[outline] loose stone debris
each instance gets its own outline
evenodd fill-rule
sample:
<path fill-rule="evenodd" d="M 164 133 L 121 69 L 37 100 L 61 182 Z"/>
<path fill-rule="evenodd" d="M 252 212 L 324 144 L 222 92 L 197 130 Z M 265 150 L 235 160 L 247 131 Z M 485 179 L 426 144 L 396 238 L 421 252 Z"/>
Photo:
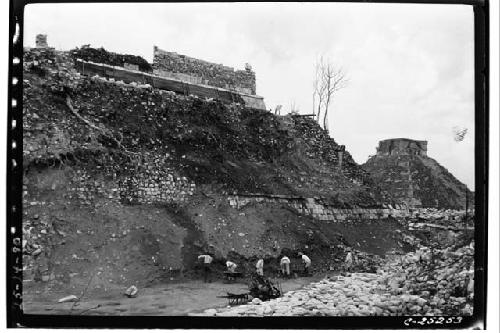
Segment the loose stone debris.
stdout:
<path fill-rule="evenodd" d="M 134 298 L 138 296 L 138 288 L 136 286 L 132 285 L 125 291 L 125 295 L 130 298 Z"/>
<path fill-rule="evenodd" d="M 469 245 L 455 250 L 448 248 L 431 253 L 430 249 L 421 249 L 415 253 L 392 258 L 375 273 L 349 273 L 345 276 L 333 276 L 312 284 L 300 290 L 287 292 L 280 298 L 264 302 L 259 299 L 254 299 L 248 304 L 230 308 L 210 309 L 201 314 L 192 314 L 206 316 L 409 316 L 472 315 L 473 307 L 473 268 L 473 249 Z M 456 258 L 463 258 L 459 262 Z"/>
<path fill-rule="evenodd" d="M 74 302 L 78 301 L 79 298 L 77 296 L 73 295 L 69 295 L 69 296 L 64 297 L 58 300 L 58 303 L 70 302 Z"/>

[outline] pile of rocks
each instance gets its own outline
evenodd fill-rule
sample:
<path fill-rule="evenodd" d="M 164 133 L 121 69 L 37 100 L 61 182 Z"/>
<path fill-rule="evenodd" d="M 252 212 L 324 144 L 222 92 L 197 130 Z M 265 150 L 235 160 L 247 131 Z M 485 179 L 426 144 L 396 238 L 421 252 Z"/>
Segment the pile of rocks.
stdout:
<path fill-rule="evenodd" d="M 424 316 L 447 315 L 472 315 L 472 301 L 473 271 L 463 268 L 471 263 L 473 250 L 469 247 L 464 247 L 455 251 L 447 250 L 442 251 L 433 259 L 441 265 L 433 269 L 432 276 L 423 274 L 427 267 L 420 264 L 420 260 L 426 261 L 432 259 L 426 249 L 397 258 L 392 258 L 376 273 L 356 273 L 328 278 L 299 290 L 285 293 L 283 297 L 266 302 L 254 298 L 249 304 L 219 309 L 209 309 L 198 315 L 209 316 L 397 316 L 420 315 Z M 464 278 L 469 280 L 466 290 L 468 295 L 462 296 L 457 295 L 455 290 Z"/>
<path fill-rule="evenodd" d="M 419 295 L 429 300 L 429 305 L 436 308 L 435 313 L 449 315 L 463 314 L 470 315 L 472 311 L 472 302 L 474 295 L 474 250 L 472 244 L 454 250 L 450 247 L 442 249 L 435 249 L 424 247 L 416 251 L 386 264 L 380 271 L 385 280 L 398 292 L 406 292 Z"/>
<path fill-rule="evenodd" d="M 446 222 L 446 224 L 455 224 L 463 221 L 466 214 L 465 210 L 448 209 L 426 208 L 419 208 L 415 209 L 412 209 L 412 213 L 413 217 L 420 219 L 428 220 L 432 220 L 438 222 Z M 470 216 L 474 214 L 473 210 L 468 212 Z"/>
<path fill-rule="evenodd" d="M 86 46 L 82 46 L 84 47 L 74 49 L 70 51 L 71 56 L 75 59 L 79 58 L 87 61 L 91 61 L 101 63 L 105 63 L 111 65 L 124 67 L 125 63 L 129 65 L 136 65 L 139 70 L 146 72 L 152 72 L 152 68 L 150 64 L 143 58 L 139 56 L 124 54 L 119 54 L 108 51 L 101 47 L 102 48 L 97 49 Z"/>
<path fill-rule="evenodd" d="M 340 277 L 332 279 L 326 279 L 312 284 L 301 290 L 288 292 L 281 298 L 265 302 L 255 299 L 249 304 L 236 307 L 217 310 L 211 309 L 205 311 L 204 315 L 227 316 L 372 316 L 416 314 L 423 310 L 430 310 L 430 306 L 426 306 L 427 301 L 415 295 L 408 295 L 404 296 L 392 294 L 387 290 L 386 285 L 382 284 L 377 274 L 369 273 L 355 273 L 348 277 Z"/>
<path fill-rule="evenodd" d="M 345 146 L 337 144 L 334 139 L 329 136 L 328 131 L 323 130 L 314 119 L 306 117 L 293 116 L 294 124 L 294 130 L 298 133 L 300 137 L 304 137 L 309 148 L 305 153 L 306 156 L 313 159 L 319 159 L 327 161 L 337 166 L 341 170 L 343 174 L 350 178 L 355 184 L 362 184 L 368 181 L 368 174 L 356 164 L 349 152 L 345 150 Z"/>

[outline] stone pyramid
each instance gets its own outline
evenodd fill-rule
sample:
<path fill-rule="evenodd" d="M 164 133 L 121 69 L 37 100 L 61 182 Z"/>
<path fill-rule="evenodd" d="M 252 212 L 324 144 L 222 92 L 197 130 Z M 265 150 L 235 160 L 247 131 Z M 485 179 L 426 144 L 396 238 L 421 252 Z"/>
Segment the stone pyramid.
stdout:
<path fill-rule="evenodd" d="M 391 204 L 396 207 L 454 209 L 466 209 L 466 200 L 470 209 L 473 201 L 473 194 L 468 188 L 435 160 L 427 156 L 427 141 L 420 141 L 403 138 L 380 140 L 376 155 L 371 156 L 362 167 L 369 173 L 374 181 L 391 199 Z"/>

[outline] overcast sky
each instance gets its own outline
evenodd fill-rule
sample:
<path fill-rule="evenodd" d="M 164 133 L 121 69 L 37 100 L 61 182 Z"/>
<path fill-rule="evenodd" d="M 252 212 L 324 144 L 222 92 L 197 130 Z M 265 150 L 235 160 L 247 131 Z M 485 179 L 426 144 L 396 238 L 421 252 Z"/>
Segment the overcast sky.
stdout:
<path fill-rule="evenodd" d="M 474 102 L 473 7 L 457 5 L 307 3 L 191 4 L 42 4 L 28 5 L 25 10 L 24 44 L 33 47 L 36 33 L 47 33 L 49 45 L 64 50 L 87 44 L 116 52 L 140 55 L 152 62 L 153 44 L 163 49 L 242 69 L 247 61 L 251 64 L 257 76 L 257 93 L 264 97 L 268 110 L 281 103 L 286 113 L 293 102 L 302 113 L 312 113 L 312 86 L 315 59 L 321 54 L 343 69 L 349 77 L 349 85 L 335 96 L 329 121 L 330 133 L 339 144 L 344 144 L 358 163 L 364 163 L 370 154 L 374 154 L 379 140 L 395 137 L 402 137 L 428 141 L 428 155 L 436 160 L 472 189 L 474 185 Z M 462 143 L 454 141 L 452 129 L 456 126 L 465 127 L 469 130 Z"/>

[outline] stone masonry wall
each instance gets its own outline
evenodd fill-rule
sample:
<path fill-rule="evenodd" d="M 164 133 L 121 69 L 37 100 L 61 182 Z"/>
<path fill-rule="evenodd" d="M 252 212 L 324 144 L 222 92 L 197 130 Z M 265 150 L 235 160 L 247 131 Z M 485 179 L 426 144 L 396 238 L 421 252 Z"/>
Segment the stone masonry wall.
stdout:
<path fill-rule="evenodd" d="M 414 155 L 427 156 L 427 141 L 421 141 L 402 138 L 396 139 L 389 139 L 380 141 L 377 150 L 377 155 Z"/>
<path fill-rule="evenodd" d="M 107 170 L 103 170 L 104 174 L 97 174 L 84 168 L 74 166 L 67 173 L 70 181 L 65 196 L 66 197 L 77 202 L 81 205 L 91 206 L 95 204 L 95 200 L 101 198 L 126 204 L 147 204 L 176 203 L 181 204 L 187 201 L 193 194 L 196 187 L 194 183 L 190 181 L 185 177 L 176 176 L 174 172 L 168 169 L 162 170 L 150 170 L 150 172 L 143 172 L 128 176 L 114 178 L 105 176 Z M 32 205 L 32 202 L 28 200 L 28 188 L 30 177 L 23 177 L 24 184 L 23 189 L 23 198 L 25 198 L 24 205 Z"/>
<path fill-rule="evenodd" d="M 234 70 L 233 68 L 219 64 L 212 63 L 202 60 L 193 58 L 173 52 L 169 52 L 162 50 L 155 46 L 154 50 L 153 69 L 155 74 L 170 77 L 177 78 L 181 74 L 183 79 L 193 83 L 210 85 L 251 95 L 256 95 L 256 84 L 255 73 L 248 67 L 244 70 Z"/>
<path fill-rule="evenodd" d="M 357 222 L 367 220 L 383 219 L 388 217 L 401 218 L 438 218 L 443 217 L 446 221 L 465 215 L 464 211 L 458 210 L 442 210 L 423 208 L 409 208 L 402 206 L 369 209 L 365 208 L 340 209 L 323 203 L 317 198 L 308 198 L 279 195 L 265 195 L 254 194 L 250 195 L 233 195 L 228 197 L 228 202 L 232 208 L 240 209 L 250 204 L 261 203 L 273 203 L 284 204 L 296 210 L 298 213 L 311 216 L 316 219 L 326 222 Z"/>
<path fill-rule="evenodd" d="M 311 216 L 321 221 L 330 222 L 353 222 L 361 220 L 369 220 L 386 218 L 391 217 L 404 217 L 410 215 L 410 211 L 403 207 L 375 208 L 371 209 L 363 208 L 358 208 L 346 209 L 336 208 L 322 203 L 320 199 L 312 198 L 295 197 L 278 195 L 236 195 L 228 197 L 228 201 L 231 207 L 238 209 L 252 203 L 274 203 L 285 204 L 297 211 L 298 213 Z"/>

